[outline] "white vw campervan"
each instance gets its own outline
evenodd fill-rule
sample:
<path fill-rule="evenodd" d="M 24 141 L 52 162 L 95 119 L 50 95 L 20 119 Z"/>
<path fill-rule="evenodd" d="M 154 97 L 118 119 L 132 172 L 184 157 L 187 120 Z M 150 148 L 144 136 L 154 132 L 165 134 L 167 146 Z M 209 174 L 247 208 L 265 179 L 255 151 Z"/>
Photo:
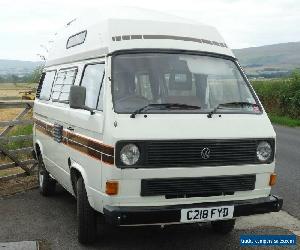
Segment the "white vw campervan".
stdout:
<path fill-rule="evenodd" d="M 39 161 L 39 183 L 41 193 L 46 196 L 54 193 L 57 182 L 77 198 L 78 220 L 78 238 L 81 243 L 92 243 L 96 238 L 96 228 L 107 223 L 121 226 L 211 222 L 213 229 L 220 233 L 228 233 L 234 228 L 235 217 L 279 211 L 283 203 L 282 199 L 270 194 L 271 187 L 275 182 L 275 133 L 266 113 L 232 52 L 215 28 L 172 16 L 149 11 L 130 9 L 115 9 L 111 12 L 102 10 L 99 14 L 76 19 L 68 24 L 65 29 L 58 34 L 41 78 L 34 107 L 34 144 L 36 156 Z M 96 225 L 96 216 L 101 216 L 103 223 Z"/>

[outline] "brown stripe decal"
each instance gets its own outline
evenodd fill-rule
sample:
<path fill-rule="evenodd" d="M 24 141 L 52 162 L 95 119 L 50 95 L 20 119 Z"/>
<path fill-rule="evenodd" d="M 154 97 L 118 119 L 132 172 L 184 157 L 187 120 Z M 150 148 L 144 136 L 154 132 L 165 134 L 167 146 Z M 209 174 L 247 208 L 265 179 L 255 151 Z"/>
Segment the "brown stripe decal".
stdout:
<path fill-rule="evenodd" d="M 78 134 L 73 133 L 67 130 L 63 130 L 63 136 L 62 143 L 72 148 L 98 160 L 106 163 L 112 165 L 114 164 L 114 148 L 99 142 L 93 139 L 82 136 Z M 36 119 L 35 120 L 36 129 L 48 136 L 53 137 L 53 133 L 52 131 L 54 126 L 46 123 Z"/>
<path fill-rule="evenodd" d="M 53 131 L 52 133 L 53 127 L 53 126 L 46 123 L 40 121 L 36 119 L 34 119 L 34 121 L 36 125 L 36 129 L 38 129 L 38 130 L 46 135 L 53 137 Z"/>
<path fill-rule="evenodd" d="M 114 157 L 112 157 L 108 155 L 103 154 L 102 157 L 102 161 L 108 164 L 113 165 L 114 163 Z"/>
<path fill-rule="evenodd" d="M 106 154 L 113 155 L 114 153 L 114 148 L 107 146 L 101 143 L 76 134 L 69 132 L 68 135 L 68 139 L 72 140 L 83 145 L 85 145 L 88 147 L 93 148 L 97 150 Z"/>
<path fill-rule="evenodd" d="M 101 152 L 99 152 L 90 148 L 83 146 L 70 140 L 69 139 L 67 145 L 74 149 L 79 151 L 94 158 L 98 160 L 102 160 L 102 156 Z"/>

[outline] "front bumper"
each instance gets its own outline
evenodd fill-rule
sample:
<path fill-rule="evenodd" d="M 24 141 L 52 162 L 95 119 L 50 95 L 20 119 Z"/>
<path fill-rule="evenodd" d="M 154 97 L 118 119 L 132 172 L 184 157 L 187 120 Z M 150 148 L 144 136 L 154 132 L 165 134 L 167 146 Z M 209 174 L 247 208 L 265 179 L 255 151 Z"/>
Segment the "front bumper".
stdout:
<path fill-rule="evenodd" d="M 260 214 L 272 212 L 277 212 L 281 210 L 283 203 L 283 199 L 276 196 L 270 195 L 270 196 L 261 198 L 246 200 L 231 201 L 207 203 L 200 203 L 179 205 L 165 206 L 138 207 L 132 206 L 121 207 L 111 206 L 104 206 L 104 215 L 107 222 L 114 225 L 128 225 L 151 224 L 157 224 L 180 223 L 181 209 L 190 208 L 196 208 L 213 207 L 229 205 L 234 205 L 234 217 L 246 216 L 256 214 Z"/>

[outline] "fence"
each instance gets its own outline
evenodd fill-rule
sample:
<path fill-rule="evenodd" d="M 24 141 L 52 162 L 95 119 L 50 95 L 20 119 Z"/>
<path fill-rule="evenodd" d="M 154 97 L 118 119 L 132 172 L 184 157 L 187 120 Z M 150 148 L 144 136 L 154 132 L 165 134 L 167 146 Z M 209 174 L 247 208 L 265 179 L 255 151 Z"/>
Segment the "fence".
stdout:
<path fill-rule="evenodd" d="M 0 171 L 18 167 L 25 171 L 21 173 L 17 173 L 0 177 L 0 181 L 33 174 L 37 161 L 33 158 L 31 153 L 33 149 L 32 145 L 25 147 L 18 148 L 18 146 L 23 144 L 18 142 L 32 142 L 32 134 L 28 135 L 14 135 L 12 136 L 10 132 L 17 126 L 33 124 L 33 120 L 31 116 L 26 118 L 26 115 L 32 110 L 33 106 L 33 101 L 23 101 L 0 101 L 0 112 L 4 112 L 2 111 L 13 108 L 21 108 L 21 110 L 17 116 L 13 120 L 7 121 L 0 121 L 0 129 L 3 128 L 5 129 L 0 130 L 0 156 L 3 155 L 10 161 L 3 163 L 0 162 Z M 8 147 L 14 142 L 14 147 L 12 148 Z M 22 159 L 24 155 L 28 154 L 26 159 Z M 29 154 L 32 157 L 28 157 Z"/>

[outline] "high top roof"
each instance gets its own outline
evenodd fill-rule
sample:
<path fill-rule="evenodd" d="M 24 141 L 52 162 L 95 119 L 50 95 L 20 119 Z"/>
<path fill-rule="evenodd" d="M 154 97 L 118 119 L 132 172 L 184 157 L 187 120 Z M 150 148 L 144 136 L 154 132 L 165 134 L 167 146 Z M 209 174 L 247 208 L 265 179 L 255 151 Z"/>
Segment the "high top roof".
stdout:
<path fill-rule="evenodd" d="M 46 66 L 71 62 L 84 59 L 100 57 L 119 50 L 142 49 L 172 49 L 211 52 L 233 56 L 232 52 L 227 46 L 223 39 L 214 27 L 198 23 L 192 20 L 177 17 L 160 12 L 147 10 L 136 8 L 104 8 L 102 9 L 73 20 L 61 31 L 56 36 L 55 42 L 49 56 Z"/>

